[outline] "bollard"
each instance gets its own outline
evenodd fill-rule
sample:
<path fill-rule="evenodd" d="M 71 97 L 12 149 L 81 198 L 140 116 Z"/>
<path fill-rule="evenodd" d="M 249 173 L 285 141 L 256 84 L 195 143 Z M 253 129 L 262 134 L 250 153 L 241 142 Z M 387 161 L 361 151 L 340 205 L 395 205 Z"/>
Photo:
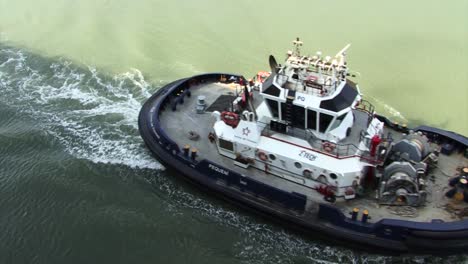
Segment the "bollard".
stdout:
<path fill-rule="evenodd" d="M 368 210 L 363 210 L 362 221 L 361 219 L 362 223 L 366 223 L 369 218 L 369 214 Z"/>
<path fill-rule="evenodd" d="M 468 167 L 464 167 L 462 170 L 462 176 L 467 176 L 468 178 Z"/>
<path fill-rule="evenodd" d="M 197 153 L 197 149 L 195 148 L 193 148 L 191 154 L 191 159 L 194 160 L 196 159 Z"/>
<path fill-rule="evenodd" d="M 190 148 L 190 145 L 186 144 L 183 149 L 184 156 L 187 157 L 188 157 L 189 152 Z"/>
<path fill-rule="evenodd" d="M 359 208 L 353 208 L 353 211 L 351 213 L 351 217 L 353 221 L 357 220 L 357 217 L 359 212 Z"/>

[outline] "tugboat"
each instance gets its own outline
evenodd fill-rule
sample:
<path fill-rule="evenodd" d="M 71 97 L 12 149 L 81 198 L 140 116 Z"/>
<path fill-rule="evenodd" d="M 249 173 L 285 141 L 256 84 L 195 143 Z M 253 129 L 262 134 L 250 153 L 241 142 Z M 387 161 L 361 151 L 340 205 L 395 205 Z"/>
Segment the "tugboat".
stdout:
<path fill-rule="evenodd" d="M 208 73 L 181 79 L 168 84 L 160 89 L 143 105 L 139 117 L 139 129 L 144 142 L 160 161 L 180 172 L 182 177 L 227 200 L 315 237 L 323 237 L 347 246 L 397 253 L 422 253 L 441 254 L 464 253 L 468 248 L 468 138 L 453 132 L 427 126 L 411 128 L 392 122 L 384 116 L 377 115 L 372 104 L 364 99 L 346 60 L 349 44 L 334 56 L 323 56 L 319 51 L 314 56 L 301 54 L 302 41 L 298 38 L 293 41 L 294 49 L 287 52 L 283 65 L 277 63 L 273 56 L 269 56 L 270 72 L 259 72 L 253 79 L 247 80 L 241 75 L 222 73 Z"/>

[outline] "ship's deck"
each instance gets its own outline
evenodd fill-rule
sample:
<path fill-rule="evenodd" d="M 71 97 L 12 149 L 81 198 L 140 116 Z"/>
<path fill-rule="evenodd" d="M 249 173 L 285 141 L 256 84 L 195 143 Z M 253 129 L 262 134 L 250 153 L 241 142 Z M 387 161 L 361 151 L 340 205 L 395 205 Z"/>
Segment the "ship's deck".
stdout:
<path fill-rule="evenodd" d="M 219 154 L 216 145 L 208 140 L 208 135 L 212 130 L 215 119 L 209 111 L 202 114 L 196 114 L 197 96 L 204 95 L 208 107 L 221 95 L 234 95 L 236 90 L 233 86 L 217 83 L 206 83 L 191 88 L 192 96 L 185 99 L 184 104 L 178 105 L 176 112 L 167 107 L 160 115 L 160 120 L 163 128 L 167 135 L 181 147 L 187 144 L 198 150 L 198 159 L 207 159 L 252 178 L 286 191 L 302 193 L 308 197 L 306 208 L 310 212 L 314 212 L 318 209 L 317 204 L 325 202 L 322 195 L 315 190 L 264 172 L 253 167 L 245 169 L 235 165 L 233 160 Z M 444 194 L 449 188 L 448 179 L 454 175 L 458 166 L 467 165 L 467 159 L 458 153 L 447 156 L 440 154 L 438 167 L 426 178 L 428 194 L 426 205 L 418 208 L 409 207 L 381 206 L 375 200 L 376 193 L 370 191 L 367 198 L 358 198 L 351 200 L 338 199 L 334 204 L 346 214 L 355 207 L 369 210 L 372 222 L 376 222 L 383 218 L 401 219 L 428 222 L 435 218 L 447 221 L 463 218 L 459 214 L 468 211 L 467 203 L 457 204 L 447 199 Z M 189 140 L 189 131 L 193 131 L 201 136 L 198 140 Z M 261 101 L 259 96 L 253 102 L 256 107 Z M 399 136 L 399 132 L 391 131 L 396 140 Z M 354 131 L 351 137 L 356 138 L 359 132 Z"/>

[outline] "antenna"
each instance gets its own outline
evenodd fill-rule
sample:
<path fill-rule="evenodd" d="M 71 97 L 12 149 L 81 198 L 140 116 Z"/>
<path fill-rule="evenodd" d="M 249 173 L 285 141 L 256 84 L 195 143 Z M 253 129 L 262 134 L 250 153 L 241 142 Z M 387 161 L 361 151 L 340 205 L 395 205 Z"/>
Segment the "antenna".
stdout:
<path fill-rule="evenodd" d="M 295 53 L 296 56 L 300 56 L 300 48 L 303 44 L 302 40 L 301 42 L 298 36 L 296 39 L 296 40 L 293 41 L 293 45 L 295 46 L 295 51 L 296 55 Z"/>
<path fill-rule="evenodd" d="M 335 55 L 335 57 L 342 57 L 346 56 L 346 52 L 347 50 L 351 45 L 352 44 L 347 44 L 346 46 Z"/>
<path fill-rule="evenodd" d="M 345 61 L 346 53 L 348 49 L 351 45 L 352 44 L 347 44 L 345 47 L 336 54 L 335 58 L 339 59 L 338 65 L 341 66 L 345 66 Z"/>

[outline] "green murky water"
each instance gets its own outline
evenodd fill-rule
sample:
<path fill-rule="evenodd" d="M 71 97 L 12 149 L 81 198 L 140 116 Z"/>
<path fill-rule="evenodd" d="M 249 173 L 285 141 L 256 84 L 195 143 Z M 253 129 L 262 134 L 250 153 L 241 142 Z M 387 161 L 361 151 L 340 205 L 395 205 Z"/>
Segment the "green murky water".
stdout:
<path fill-rule="evenodd" d="M 137 115 L 142 103 L 161 86 L 175 79 L 203 72 L 220 71 L 239 73 L 250 76 L 260 70 L 268 69 L 267 58 L 270 53 L 281 59 L 297 35 L 304 40 L 304 53 L 320 50 L 332 55 L 348 43 L 352 43 L 348 58 L 350 68 L 361 73 L 359 81 L 362 92 L 376 105 L 378 112 L 398 121 L 413 125 L 429 124 L 468 135 L 468 1 L 359 1 L 297 1 L 289 2 L 255 1 L 192 1 L 106 0 L 10 1 L 0 0 L 0 227 L 0 263 L 359 263 L 386 263 L 463 262 L 465 257 L 435 258 L 429 256 L 391 257 L 357 252 L 297 235 L 210 197 L 177 180 L 148 154 L 137 131 Z"/>

